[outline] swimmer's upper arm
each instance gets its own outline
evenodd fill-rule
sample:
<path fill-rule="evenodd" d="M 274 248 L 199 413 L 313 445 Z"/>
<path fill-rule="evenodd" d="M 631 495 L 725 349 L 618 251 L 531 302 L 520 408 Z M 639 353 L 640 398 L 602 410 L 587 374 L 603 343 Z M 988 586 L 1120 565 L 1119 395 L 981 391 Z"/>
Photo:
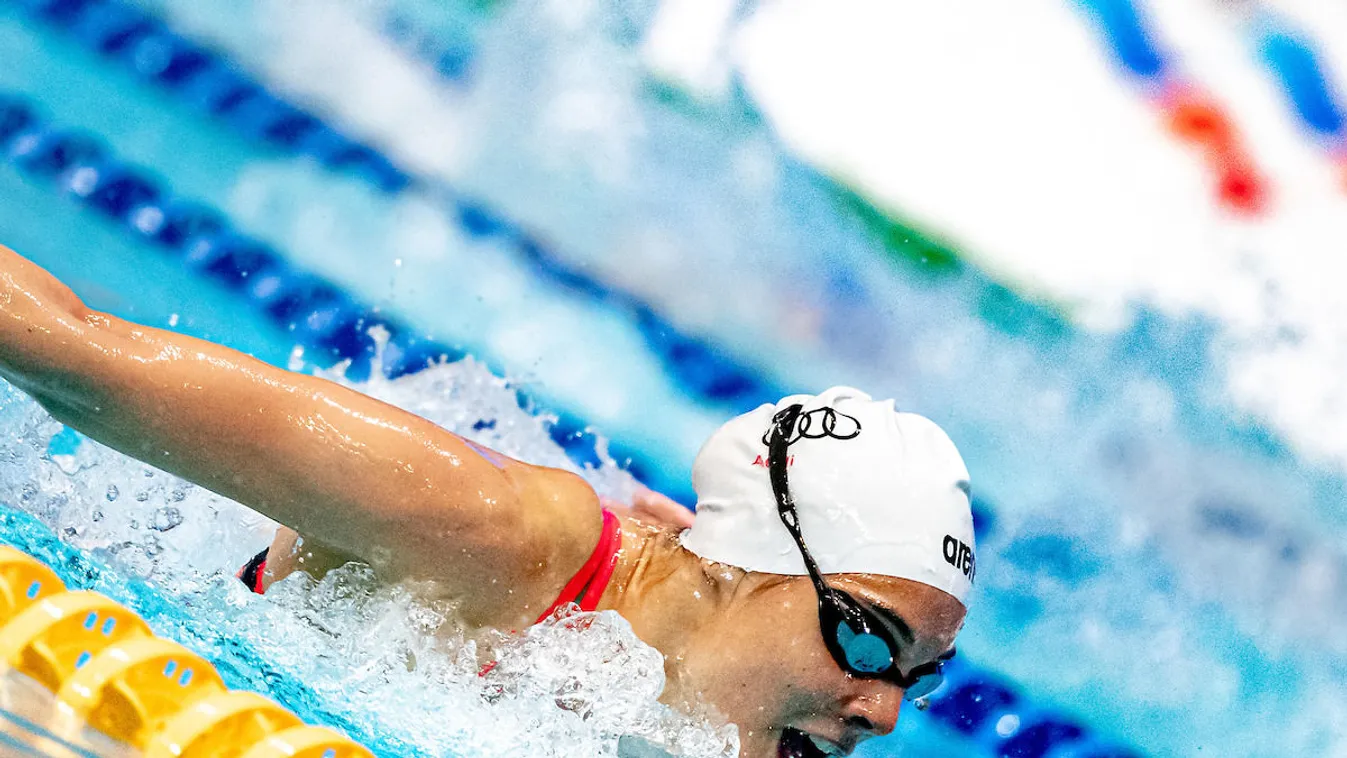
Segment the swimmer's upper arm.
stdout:
<path fill-rule="evenodd" d="M 306 535 L 370 562 L 378 571 L 453 584 L 457 594 L 486 608 L 511 598 L 531 608 L 579 567 L 597 539 L 601 524 L 596 494 L 582 479 L 566 472 L 533 466 L 479 448 L 427 420 L 328 381 L 281 370 L 222 346 L 171 332 L 135 325 L 88 309 L 50 276 L 25 289 L 8 276 L 0 313 L 0 372 L 38 399 L 55 417 L 105 444 L 245 504 Z"/>

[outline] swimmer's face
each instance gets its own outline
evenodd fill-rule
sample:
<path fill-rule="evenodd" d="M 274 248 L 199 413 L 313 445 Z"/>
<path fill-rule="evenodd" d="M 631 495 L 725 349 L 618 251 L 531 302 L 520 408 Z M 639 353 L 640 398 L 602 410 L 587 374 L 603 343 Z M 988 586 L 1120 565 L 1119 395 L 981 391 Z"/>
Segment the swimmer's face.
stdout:
<path fill-rule="evenodd" d="M 743 758 L 807 758 L 827 754 L 808 742 L 826 746 L 828 751 L 846 753 L 865 739 L 889 733 L 895 727 L 904 693 L 898 685 L 883 680 L 854 678 L 843 672 L 829 652 L 820 633 L 815 591 L 807 577 L 773 578 L 733 606 L 685 659 L 698 690 L 732 722 L 739 726 Z M 898 667 L 904 672 L 933 661 L 950 648 L 964 620 L 965 608 L 950 595 L 922 584 L 900 579 L 863 574 L 831 575 L 828 582 L 876 610 L 879 617 L 896 616 L 910 628 L 915 643 L 902 648 Z M 892 638 L 901 641 L 904 637 L 891 627 Z M 812 736 L 812 740 L 801 739 L 800 732 Z"/>

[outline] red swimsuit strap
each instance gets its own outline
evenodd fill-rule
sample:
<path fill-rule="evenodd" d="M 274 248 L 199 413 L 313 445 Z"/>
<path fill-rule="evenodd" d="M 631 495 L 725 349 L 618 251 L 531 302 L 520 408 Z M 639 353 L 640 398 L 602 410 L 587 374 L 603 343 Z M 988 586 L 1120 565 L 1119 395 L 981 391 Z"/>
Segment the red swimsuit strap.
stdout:
<path fill-rule="evenodd" d="M 555 601 L 538 618 L 536 624 L 552 615 L 557 609 L 567 603 L 576 602 L 583 611 L 594 611 L 610 580 L 617 563 L 621 542 L 620 522 L 614 514 L 604 508 L 602 532 L 594 551 L 586 562 L 564 587 Z"/>
<path fill-rule="evenodd" d="M 590 557 L 564 588 L 554 603 L 538 617 L 537 623 L 552 615 L 558 608 L 567 603 L 576 602 L 583 611 L 594 611 L 615 570 L 621 545 L 621 531 L 619 519 L 605 508 L 602 512 L 603 523 L 599 541 Z M 262 581 L 268 550 L 263 550 L 238 572 L 237 576 L 247 584 L 251 590 L 259 594 L 264 592 Z M 491 661 L 479 671 L 479 676 L 486 676 L 497 664 Z"/>
<path fill-rule="evenodd" d="M 552 615 L 562 605 L 573 602 L 578 604 L 582 611 L 595 611 L 615 569 L 621 545 L 621 531 L 619 519 L 605 508 L 602 512 L 603 522 L 600 538 L 594 550 L 586 562 L 564 587 L 555 601 L 538 618 L 537 623 Z M 238 572 L 237 576 L 245 582 L 253 592 L 260 594 L 264 592 L 262 580 L 266 565 L 267 551 L 263 550 Z"/>
<path fill-rule="evenodd" d="M 236 577 L 242 581 L 251 591 L 257 594 L 264 594 L 263 577 L 266 567 L 269 548 L 265 548 L 255 556 L 236 573 Z"/>

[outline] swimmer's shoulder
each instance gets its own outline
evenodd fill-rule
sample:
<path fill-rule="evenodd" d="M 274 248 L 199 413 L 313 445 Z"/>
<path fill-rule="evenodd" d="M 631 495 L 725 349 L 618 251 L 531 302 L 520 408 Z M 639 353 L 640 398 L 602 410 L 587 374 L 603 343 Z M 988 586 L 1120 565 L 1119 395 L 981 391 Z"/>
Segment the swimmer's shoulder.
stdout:
<path fill-rule="evenodd" d="M 523 462 L 466 439 L 467 446 L 502 472 L 515 492 L 519 506 L 514 513 L 500 515 L 508 522 L 519 528 L 530 531 L 540 529 L 551 535 L 549 539 L 574 537 L 584 544 L 597 540 L 602 527 L 602 508 L 596 491 L 582 476 L 566 470 Z"/>
<path fill-rule="evenodd" d="M 518 518 L 528 523 L 524 529 L 552 547 L 552 559 L 568 564 L 583 564 L 600 538 L 603 526 L 602 508 L 597 493 L 585 479 L 575 473 L 556 468 L 529 466 L 527 474 L 517 473 L 520 503 Z"/>

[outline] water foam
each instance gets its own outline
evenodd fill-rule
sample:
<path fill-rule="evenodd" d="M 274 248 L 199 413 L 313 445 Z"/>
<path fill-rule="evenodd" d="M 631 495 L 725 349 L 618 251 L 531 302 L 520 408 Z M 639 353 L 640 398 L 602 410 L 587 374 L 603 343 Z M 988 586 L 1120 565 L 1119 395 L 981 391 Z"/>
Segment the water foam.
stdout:
<path fill-rule="evenodd" d="M 73 434 L 10 385 L 0 385 L 0 424 L 10 432 L 0 442 L 7 472 L 0 480 L 0 500 L 36 517 L 64 541 L 114 568 L 93 585 L 131 603 L 161 631 L 216 659 L 230 682 L 269 692 L 304 716 L 342 727 L 388 755 L 602 756 L 662 754 L 711 758 L 738 755 L 736 728 L 675 712 L 657 701 L 664 685 L 663 656 L 636 638 L 627 622 L 613 612 L 579 613 L 569 609 L 518 636 L 468 637 L 448 604 L 420 602 L 413 587 L 378 585 L 368 568 L 353 563 L 316 581 L 297 574 L 275 585 L 265 597 L 251 594 L 230 574 L 269 537 L 274 524 L 244 507 Z M 545 432 L 550 419 L 518 408 L 513 388 L 470 359 L 393 380 L 378 377 L 358 388 L 515 457 L 576 470 Z M 630 492 L 631 477 L 609 461 L 581 472 L 604 494 L 621 498 Z M 485 677 L 477 675 L 486 657 L 498 663 Z M 138 593 L 133 588 L 147 584 L 154 590 Z"/>

